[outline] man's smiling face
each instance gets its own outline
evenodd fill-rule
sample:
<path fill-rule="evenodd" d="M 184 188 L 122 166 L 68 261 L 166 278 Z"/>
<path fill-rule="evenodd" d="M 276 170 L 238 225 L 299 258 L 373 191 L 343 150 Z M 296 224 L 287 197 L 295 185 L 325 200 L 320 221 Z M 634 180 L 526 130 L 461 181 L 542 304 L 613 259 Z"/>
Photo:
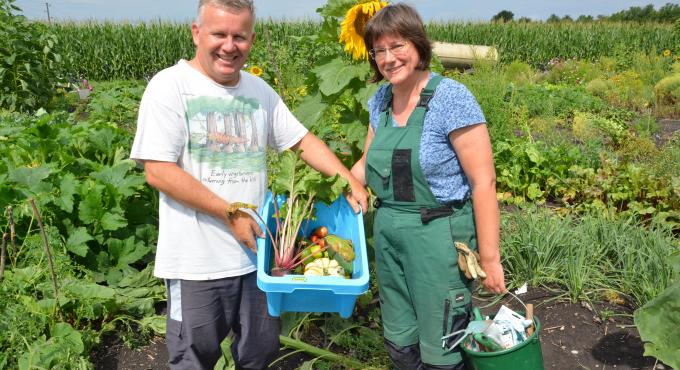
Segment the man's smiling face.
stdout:
<path fill-rule="evenodd" d="M 211 5 L 205 5 L 202 9 L 197 23 L 192 23 L 192 33 L 193 41 L 196 46 L 196 54 L 194 64 L 201 72 L 219 84 L 232 87 L 238 83 L 240 71 L 246 61 L 253 44 L 255 36 L 253 15 L 247 10 L 238 10 L 221 8 Z"/>

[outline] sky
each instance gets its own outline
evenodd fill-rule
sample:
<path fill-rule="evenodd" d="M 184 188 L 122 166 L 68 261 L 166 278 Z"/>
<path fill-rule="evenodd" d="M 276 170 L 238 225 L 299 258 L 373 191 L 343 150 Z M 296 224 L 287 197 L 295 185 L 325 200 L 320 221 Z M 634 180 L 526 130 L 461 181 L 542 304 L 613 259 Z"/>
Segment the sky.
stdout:
<path fill-rule="evenodd" d="M 636 6 L 642 7 L 651 3 L 656 10 L 668 2 L 675 3 L 679 0 L 514 0 L 510 1 L 474 0 L 406 0 L 405 2 L 415 6 L 425 21 L 487 21 L 501 10 L 510 10 L 515 14 L 514 18 L 527 17 L 536 20 L 546 20 L 552 13 L 561 16 L 568 15 L 575 19 L 580 15 L 607 15 Z M 194 17 L 198 0 L 17 0 L 15 4 L 22 8 L 24 15 L 30 19 L 47 19 L 46 1 L 49 5 L 50 17 L 54 20 L 77 20 L 145 21 L 149 20 L 188 21 Z M 256 13 L 259 18 L 285 19 L 290 20 L 310 19 L 315 20 L 320 19 L 314 10 L 325 4 L 325 0 L 255 0 Z"/>

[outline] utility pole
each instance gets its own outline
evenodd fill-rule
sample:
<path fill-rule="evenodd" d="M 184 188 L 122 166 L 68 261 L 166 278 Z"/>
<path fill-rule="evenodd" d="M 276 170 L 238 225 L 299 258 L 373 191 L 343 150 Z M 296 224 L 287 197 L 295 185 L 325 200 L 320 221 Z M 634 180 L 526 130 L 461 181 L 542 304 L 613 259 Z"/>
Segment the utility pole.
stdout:
<path fill-rule="evenodd" d="M 45 3 L 46 7 L 48 22 L 49 23 L 51 24 L 50 12 L 49 9 L 50 5 L 49 2 L 46 1 Z"/>

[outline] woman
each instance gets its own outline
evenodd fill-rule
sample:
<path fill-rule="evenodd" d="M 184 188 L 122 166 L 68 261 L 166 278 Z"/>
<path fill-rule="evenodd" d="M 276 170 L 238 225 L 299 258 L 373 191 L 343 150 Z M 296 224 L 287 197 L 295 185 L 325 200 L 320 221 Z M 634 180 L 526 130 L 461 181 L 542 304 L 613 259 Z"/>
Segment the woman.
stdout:
<path fill-rule="evenodd" d="M 467 326 L 471 304 L 471 283 L 459 269 L 454 242 L 462 242 L 476 250 L 479 245 L 480 263 L 487 276 L 481 283 L 488 292 L 501 293 L 506 291 L 499 250 L 499 212 L 496 199 L 494 166 L 490 140 L 480 107 L 469 91 L 461 84 L 428 71 L 432 50 L 420 17 L 414 9 L 404 4 L 394 4 L 381 9 L 366 25 L 364 39 L 369 52 L 374 82 L 388 80 L 369 101 L 370 121 L 363 157 L 351 168 L 355 177 L 370 187 L 378 196 L 374 230 L 377 270 L 386 348 L 395 366 L 400 369 L 464 369 L 459 348 L 449 350 L 441 340 L 443 335 Z"/>

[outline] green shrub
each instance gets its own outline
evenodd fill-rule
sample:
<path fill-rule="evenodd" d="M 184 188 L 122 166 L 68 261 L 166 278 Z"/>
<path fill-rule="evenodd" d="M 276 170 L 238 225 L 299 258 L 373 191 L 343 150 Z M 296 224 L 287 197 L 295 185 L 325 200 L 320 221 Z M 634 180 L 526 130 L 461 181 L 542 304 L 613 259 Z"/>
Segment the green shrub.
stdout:
<path fill-rule="evenodd" d="M 608 80 L 601 78 L 597 78 L 587 83 L 586 87 L 586 91 L 587 91 L 593 95 L 602 98 L 606 98 L 607 94 L 612 88 L 612 83 Z"/>
<path fill-rule="evenodd" d="M 631 135 L 626 138 L 627 139 L 621 141 L 616 153 L 619 157 L 619 158 L 625 162 L 631 162 L 647 164 L 652 164 L 659 155 L 659 150 L 654 142 L 648 137 L 642 137 Z"/>
<path fill-rule="evenodd" d="M 506 95 L 506 99 L 515 105 L 526 106 L 528 110 L 529 117 L 544 116 L 553 116 L 561 118 L 571 117 L 575 111 L 588 111 L 599 112 L 605 109 L 605 105 L 602 100 L 587 93 L 587 90 L 580 86 L 569 86 L 559 85 L 541 84 L 539 85 L 529 85 L 518 87 L 513 91 L 511 91 L 512 96 Z"/>
<path fill-rule="evenodd" d="M 664 173 L 660 174 L 653 171 L 650 166 L 631 163 L 612 158 L 603 155 L 602 164 L 598 169 L 575 166 L 571 167 L 565 186 L 570 191 L 564 193 L 562 200 L 579 212 L 595 210 L 600 211 L 614 211 L 625 216 L 635 216 L 647 221 L 655 220 L 674 228 L 677 233 L 680 229 L 680 178 Z"/>
<path fill-rule="evenodd" d="M 651 166 L 651 171 L 657 176 L 668 176 L 668 174 L 675 174 L 679 186 L 676 188 L 680 191 L 680 165 L 680 132 L 676 132 L 674 136 L 664 146 L 660 148 L 660 152 L 658 157 L 653 159 L 653 162 Z M 676 197 L 680 198 L 680 193 L 678 193 Z"/>
<path fill-rule="evenodd" d="M 101 120 L 112 123 L 131 132 L 135 129 L 139 106 L 140 101 L 146 85 L 144 81 L 110 81 L 96 84 L 90 97 L 90 101 L 86 109 L 89 114 L 89 120 Z"/>
<path fill-rule="evenodd" d="M 585 142 L 591 140 L 600 138 L 612 144 L 619 144 L 622 140 L 628 136 L 626 125 L 622 122 L 589 113 L 577 112 L 574 116 L 572 127 L 572 131 L 575 137 Z"/>
<path fill-rule="evenodd" d="M 543 79 L 548 82 L 555 84 L 564 84 L 577 85 L 586 83 L 600 75 L 600 72 L 593 63 L 583 60 L 568 59 L 564 61 L 558 61 L 552 62 L 549 66 L 549 70 Z"/>
<path fill-rule="evenodd" d="M 657 104 L 661 104 L 674 105 L 680 104 L 680 73 L 663 78 L 654 86 L 654 91 L 655 97 Z"/>
<path fill-rule="evenodd" d="M 494 141 L 494 160 L 496 164 L 498 199 L 507 204 L 522 204 L 529 202 L 543 203 L 547 200 L 559 199 L 564 192 L 568 190 L 564 181 L 569 175 L 570 168 L 575 165 L 590 166 L 595 165 L 594 160 L 588 157 L 577 147 L 571 144 L 548 146 L 543 142 L 535 142 L 520 140 Z"/>
<path fill-rule="evenodd" d="M 680 53 L 680 18 L 677 18 L 674 24 L 673 30 L 674 36 L 675 36 L 676 44 L 675 48 L 676 52 Z"/>
<path fill-rule="evenodd" d="M 648 53 L 640 52 L 633 53 L 630 57 L 630 69 L 638 75 L 645 86 L 652 86 L 667 75 L 671 68 L 671 58 L 666 58 L 661 54 L 655 53 L 653 50 Z"/>
<path fill-rule="evenodd" d="M 509 82 L 502 78 L 503 70 L 500 65 L 481 61 L 474 65 L 473 72 L 464 74 L 448 72 L 447 76 L 459 81 L 464 84 L 472 92 L 482 108 L 487 121 L 492 139 L 501 138 L 506 138 L 514 134 L 515 128 L 512 124 L 512 113 L 511 108 L 504 100 L 504 96 Z"/>
<path fill-rule="evenodd" d="M 521 61 L 514 61 L 505 67 L 505 78 L 510 81 L 519 85 L 534 84 L 538 79 L 538 75 L 537 71 L 532 68 L 529 64 Z"/>
<path fill-rule="evenodd" d="M 20 111 L 34 111 L 41 107 L 46 107 L 56 92 L 56 84 L 61 80 L 62 66 L 61 57 L 58 51 L 58 41 L 56 36 L 48 31 L 47 27 L 39 23 L 29 23 L 24 16 L 16 13 L 21 10 L 13 4 L 15 0 L 0 0 L 0 38 L 4 46 L 0 49 L 0 107 Z"/>
<path fill-rule="evenodd" d="M 592 80 L 586 86 L 586 90 L 592 94 L 603 99 L 615 107 L 620 108 L 637 111 L 643 111 L 650 106 L 653 100 L 653 94 L 651 85 L 646 84 L 638 73 L 630 69 L 628 69 L 605 79 L 601 77 Z"/>
<path fill-rule="evenodd" d="M 650 115 L 645 115 L 633 121 L 633 127 L 640 137 L 649 137 L 654 134 L 658 133 L 660 130 L 660 125 L 654 117 Z"/>

